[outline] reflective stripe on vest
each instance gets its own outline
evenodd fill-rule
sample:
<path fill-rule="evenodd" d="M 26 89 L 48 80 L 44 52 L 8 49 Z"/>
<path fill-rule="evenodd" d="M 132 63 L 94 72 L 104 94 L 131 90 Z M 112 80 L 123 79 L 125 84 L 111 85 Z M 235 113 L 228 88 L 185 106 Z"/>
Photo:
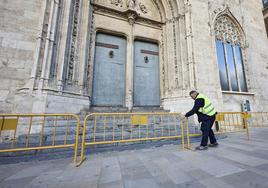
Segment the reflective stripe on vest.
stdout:
<path fill-rule="evenodd" d="M 215 115 L 216 111 L 214 107 L 208 98 L 204 95 L 199 93 L 197 97 L 195 98 L 198 99 L 204 99 L 204 101 L 205 103 L 203 108 L 201 108 L 198 110 L 199 112 L 209 116 L 211 116 Z"/>

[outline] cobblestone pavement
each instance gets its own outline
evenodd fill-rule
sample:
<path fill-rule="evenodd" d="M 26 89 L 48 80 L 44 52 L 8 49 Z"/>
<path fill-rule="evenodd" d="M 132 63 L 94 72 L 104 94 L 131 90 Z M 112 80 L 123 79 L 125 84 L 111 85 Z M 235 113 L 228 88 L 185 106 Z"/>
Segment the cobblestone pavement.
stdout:
<path fill-rule="evenodd" d="M 86 188 L 144 188 L 184 188 L 188 187 L 197 188 L 232 188 L 236 187 L 251 188 L 268 188 L 268 128 L 259 128 L 251 131 L 251 141 L 247 142 L 245 133 L 237 133 L 229 134 L 227 138 L 220 140 L 220 145 L 216 148 L 210 148 L 205 151 L 199 151 L 181 150 L 179 145 L 171 145 L 133 150 L 108 152 L 88 155 L 86 160 L 81 167 L 75 168 L 72 162 L 72 158 L 22 162 L 13 164 L 0 164 L 0 188 L 10 188 L 14 187 L 18 188 L 43 187 Z"/>

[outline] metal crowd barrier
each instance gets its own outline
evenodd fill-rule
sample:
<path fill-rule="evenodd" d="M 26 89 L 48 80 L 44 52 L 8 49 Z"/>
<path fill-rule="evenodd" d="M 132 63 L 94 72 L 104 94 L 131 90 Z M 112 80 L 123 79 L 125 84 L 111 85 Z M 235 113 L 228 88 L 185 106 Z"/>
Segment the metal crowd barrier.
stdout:
<path fill-rule="evenodd" d="M 191 148 L 191 137 L 201 136 L 200 128 L 187 118 L 183 118 L 181 113 L 95 113 L 87 115 L 84 119 L 84 125 L 80 127 L 80 117 L 74 114 L 0 114 L 0 153 L 50 149 L 65 148 L 74 148 L 74 162 L 79 166 L 84 160 L 86 147 L 100 145 L 160 140 L 181 139 L 182 148 Z M 249 113 L 241 112 L 222 112 L 217 114 L 215 124 L 213 127 L 215 134 L 220 134 L 236 132 L 245 132 L 249 141 L 249 130 L 250 127 L 268 127 L 268 112 L 253 112 Z M 80 143 L 79 138 L 82 133 L 82 139 Z M 184 140 L 186 136 L 186 145 Z M 80 158 L 78 161 L 78 154 Z M 77 151 L 81 148 L 81 151 Z"/>
<path fill-rule="evenodd" d="M 14 152 L 36 150 L 54 149 L 61 148 L 74 148 L 74 161 L 76 162 L 77 158 L 78 146 L 78 142 L 80 127 L 80 120 L 78 116 L 73 114 L 0 114 L 0 153 L 9 152 Z"/>
<path fill-rule="evenodd" d="M 181 114 L 179 113 L 94 113 L 85 117 L 84 122 L 82 141 L 81 152 L 81 158 L 78 166 L 82 163 L 85 158 L 84 155 L 86 147 L 88 146 L 104 144 L 112 144 L 116 143 L 135 142 L 148 141 L 166 139 L 177 139 L 181 138 L 182 148 L 184 148 L 184 127 L 183 129 Z"/>
<path fill-rule="evenodd" d="M 252 112 L 248 113 L 248 123 L 249 127 L 268 127 L 268 112 Z"/>
<path fill-rule="evenodd" d="M 219 130 L 218 134 L 225 133 L 241 132 L 246 131 L 249 140 L 249 133 L 247 120 L 249 117 L 247 113 L 239 112 L 220 112 L 216 117 L 216 123 L 217 121 L 219 126 Z"/>
<path fill-rule="evenodd" d="M 249 113 L 239 112 L 221 112 L 216 115 L 216 119 L 214 124 L 213 127 L 214 134 L 221 134 L 239 132 L 245 132 L 247 136 L 247 140 L 251 139 L 250 138 L 249 129 L 249 125 L 248 120 L 249 120 L 251 116 Z M 186 136 L 187 141 L 186 148 L 189 149 L 191 148 L 191 137 L 195 137 L 203 135 L 202 134 L 200 130 L 200 127 L 196 127 L 196 125 L 189 125 L 189 119 L 187 118 L 185 122 Z"/>

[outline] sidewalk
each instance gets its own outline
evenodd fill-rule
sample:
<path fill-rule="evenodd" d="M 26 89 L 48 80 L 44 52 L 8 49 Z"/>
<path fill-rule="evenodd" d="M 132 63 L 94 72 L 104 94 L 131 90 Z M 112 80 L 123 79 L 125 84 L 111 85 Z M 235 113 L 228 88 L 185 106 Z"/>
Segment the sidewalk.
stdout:
<path fill-rule="evenodd" d="M 197 188 L 236 188 L 240 187 L 247 188 L 268 188 L 268 128 L 259 128 L 251 131 L 251 141 L 247 143 L 245 134 L 241 133 L 229 134 L 227 138 L 220 140 L 220 145 L 216 148 L 210 148 L 206 151 L 182 151 L 179 145 L 169 145 L 144 149 L 116 152 L 108 152 L 88 155 L 86 160 L 81 167 L 75 168 L 72 162 L 72 158 L 53 160 L 28 162 L 4 165 L 0 165 L 0 188 L 14 187 L 19 188 L 42 187 L 87 188 L 158 188 L 182 188 L 186 187 Z"/>

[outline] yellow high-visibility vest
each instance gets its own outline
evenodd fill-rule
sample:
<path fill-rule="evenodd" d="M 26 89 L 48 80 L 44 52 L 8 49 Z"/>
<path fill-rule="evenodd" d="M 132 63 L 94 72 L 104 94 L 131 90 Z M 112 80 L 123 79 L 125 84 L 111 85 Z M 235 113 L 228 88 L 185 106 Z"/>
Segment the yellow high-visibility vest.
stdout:
<path fill-rule="evenodd" d="M 199 112 L 209 116 L 211 116 L 215 115 L 216 111 L 214 107 L 208 98 L 204 95 L 199 93 L 197 97 L 195 98 L 198 99 L 204 99 L 204 107 L 203 107 L 198 110 Z"/>

